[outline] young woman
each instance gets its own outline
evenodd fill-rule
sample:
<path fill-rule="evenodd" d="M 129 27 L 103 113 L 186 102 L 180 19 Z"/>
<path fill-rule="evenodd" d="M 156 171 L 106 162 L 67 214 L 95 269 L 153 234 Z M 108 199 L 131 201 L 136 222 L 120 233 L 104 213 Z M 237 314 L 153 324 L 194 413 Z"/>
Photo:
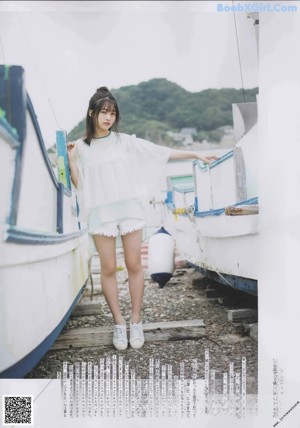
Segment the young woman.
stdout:
<path fill-rule="evenodd" d="M 213 156 L 204 156 L 197 152 L 177 150 L 161 146 L 133 136 L 117 132 L 120 115 L 116 99 L 106 87 L 100 87 L 90 99 L 86 117 L 86 137 L 75 142 L 68 143 L 68 155 L 72 181 L 77 190 L 80 209 L 85 215 L 89 230 L 93 238 L 100 258 L 102 290 L 113 317 L 114 326 L 113 343 L 117 350 L 125 350 L 128 345 L 126 326 L 120 310 L 116 277 L 116 236 L 121 235 L 126 268 L 128 272 L 129 288 L 132 306 L 132 312 L 130 324 L 130 347 L 138 349 L 144 345 L 144 337 L 141 316 L 144 282 L 143 270 L 141 264 L 141 252 L 142 230 L 146 223 L 146 205 L 168 160 L 193 158 L 208 163 L 217 158 Z"/>

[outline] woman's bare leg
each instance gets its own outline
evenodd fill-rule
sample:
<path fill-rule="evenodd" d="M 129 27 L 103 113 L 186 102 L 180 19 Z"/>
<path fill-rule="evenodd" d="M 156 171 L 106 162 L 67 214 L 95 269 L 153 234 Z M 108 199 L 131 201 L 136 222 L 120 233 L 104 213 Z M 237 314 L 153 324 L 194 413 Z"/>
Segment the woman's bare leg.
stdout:
<path fill-rule="evenodd" d="M 101 280 L 102 290 L 105 298 L 113 316 L 114 324 L 122 324 L 124 321 L 120 310 L 116 272 L 116 248 L 115 241 L 116 243 L 116 238 L 99 235 L 93 235 L 94 240 L 100 259 L 101 271 Z"/>
<path fill-rule="evenodd" d="M 124 252 L 125 263 L 128 273 L 129 287 L 131 299 L 132 307 L 132 318 L 131 316 L 132 323 L 139 323 L 142 305 L 143 296 L 144 288 L 144 275 L 142 266 L 141 261 L 141 251 L 142 233 L 142 229 L 122 236 L 122 240 Z"/>

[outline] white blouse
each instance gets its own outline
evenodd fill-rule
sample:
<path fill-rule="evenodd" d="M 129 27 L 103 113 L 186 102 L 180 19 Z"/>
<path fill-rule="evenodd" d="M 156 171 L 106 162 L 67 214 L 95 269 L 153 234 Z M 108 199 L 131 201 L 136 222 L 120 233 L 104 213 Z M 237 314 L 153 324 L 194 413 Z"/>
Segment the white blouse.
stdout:
<path fill-rule="evenodd" d="M 80 209 L 89 226 L 89 230 L 92 234 L 102 223 L 127 218 L 137 218 L 144 219 L 146 215 L 146 207 L 144 203 L 148 202 L 156 188 L 170 155 L 171 148 L 158 145 L 143 139 L 137 138 L 133 135 L 112 132 L 107 137 L 92 139 L 91 144 L 87 145 L 82 139 L 76 140 L 77 165 L 79 173 L 79 179 L 77 191 Z"/>

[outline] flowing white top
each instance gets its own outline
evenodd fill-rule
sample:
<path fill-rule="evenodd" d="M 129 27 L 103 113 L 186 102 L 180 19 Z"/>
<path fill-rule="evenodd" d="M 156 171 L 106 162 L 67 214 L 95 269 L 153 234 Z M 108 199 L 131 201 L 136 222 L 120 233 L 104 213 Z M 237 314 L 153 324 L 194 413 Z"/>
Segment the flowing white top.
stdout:
<path fill-rule="evenodd" d="M 90 145 L 85 144 L 82 138 L 76 141 L 77 157 L 77 163 L 79 174 L 79 180 L 77 189 L 80 208 L 88 220 L 90 232 L 94 232 L 101 223 L 118 220 L 124 218 L 145 218 L 145 200 L 149 201 L 162 174 L 166 163 L 169 158 L 171 149 L 127 134 L 111 132 L 107 137 L 92 140 Z"/>

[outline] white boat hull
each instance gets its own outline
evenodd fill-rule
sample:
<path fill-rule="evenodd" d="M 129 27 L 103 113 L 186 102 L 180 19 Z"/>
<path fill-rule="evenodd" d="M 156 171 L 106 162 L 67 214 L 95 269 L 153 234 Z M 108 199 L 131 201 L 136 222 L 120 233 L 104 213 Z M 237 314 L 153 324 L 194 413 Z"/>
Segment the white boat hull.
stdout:
<path fill-rule="evenodd" d="M 17 66 L 8 67 L 0 66 L 0 105 L 9 120 L 0 119 L 0 193 L 3 201 L 0 207 L 0 307 L 0 378 L 22 378 L 33 368 L 52 345 L 67 321 L 88 279 L 89 239 L 85 225 L 80 223 L 76 201 L 76 196 L 65 179 L 68 172 L 67 167 L 60 171 L 64 184 L 51 164 L 44 145 L 32 104 L 24 89 L 23 74 L 22 68 Z M 57 145 L 60 150 L 65 151 L 65 132 L 57 131 Z M 6 94 L 10 94 L 11 99 L 6 100 Z M 7 112 L 4 110 L 7 102 Z"/>
<path fill-rule="evenodd" d="M 259 216 L 257 213 L 256 215 L 238 216 L 228 216 L 224 215 L 208 217 L 202 219 L 197 221 L 197 228 L 200 233 L 203 237 L 220 238 L 235 238 L 244 236 L 249 235 L 258 234 L 258 228 L 259 224 L 258 222 Z"/>
<path fill-rule="evenodd" d="M 172 231 L 176 241 L 176 248 L 181 257 L 208 276 L 222 283 L 255 295 L 257 294 L 259 217 L 258 210 L 256 164 L 257 136 L 257 129 L 254 118 L 250 118 L 254 123 L 247 134 L 243 135 L 234 148 L 221 153 L 218 160 L 210 168 L 195 161 L 192 170 L 190 164 L 186 164 L 186 169 L 182 166 L 175 176 L 172 170 L 167 175 L 168 191 L 167 195 L 168 217 L 167 225 Z M 242 107 L 255 111 L 253 103 Z M 238 108 L 233 110 L 240 112 Z"/>
<path fill-rule="evenodd" d="M 0 371 L 3 377 L 22 377 L 26 371 L 38 362 L 40 356 L 44 354 L 55 340 L 70 314 L 71 309 L 78 300 L 88 276 L 88 262 L 87 258 L 88 248 L 88 238 L 84 235 L 78 239 L 55 246 L 41 250 L 41 246 L 32 246 L 12 244 L 9 252 L 14 254 L 15 262 L 1 267 L 0 276 L 0 299 L 1 303 L 0 322 Z M 26 259 L 32 261 L 24 263 L 24 254 L 28 255 Z"/>
<path fill-rule="evenodd" d="M 258 244 L 257 225 L 258 220 L 257 218 L 246 227 L 250 229 L 250 233 L 246 233 L 245 229 L 241 230 L 242 235 L 229 235 L 227 227 L 224 228 L 222 236 L 218 236 L 220 226 L 219 222 L 213 234 L 213 228 L 207 236 L 201 233 L 196 222 L 191 222 L 189 218 L 184 216 L 179 216 L 172 231 L 176 241 L 176 248 L 181 258 L 185 260 L 199 270 L 215 272 L 217 273 L 216 279 L 235 288 L 237 281 L 232 282 L 231 276 L 239 277 L 241 282 L 247 282 L 247 292 L 251 291 L 252 294 L 256 294 L 257 290 L 256 282 L 258 274 L 258 266 L 256 258 Z M 253 291 L 249 290 L 250 285 L 253 281 Z M 254 215 L 250 217 L 258 217 Z"/>

